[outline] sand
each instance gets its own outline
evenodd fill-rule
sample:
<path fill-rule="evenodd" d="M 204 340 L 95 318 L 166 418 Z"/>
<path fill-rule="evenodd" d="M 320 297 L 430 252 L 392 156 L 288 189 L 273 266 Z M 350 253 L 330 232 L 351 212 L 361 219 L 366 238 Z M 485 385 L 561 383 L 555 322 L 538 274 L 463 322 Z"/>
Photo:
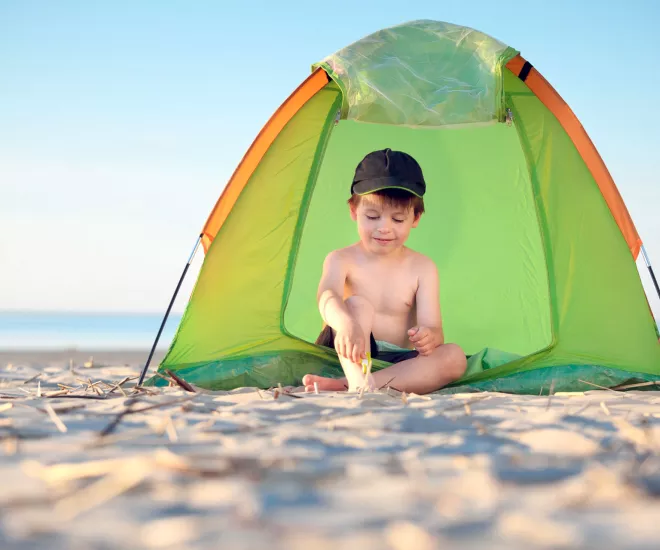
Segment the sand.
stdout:
<path fill-rule="evenodd" d="M 82 353 L 1 353 L 0 399 L 0 548 L 98 549 L 115 548 L 357 549 L 504 548 L 658 548 L 657 529 L 660 518 L 660 393 L 600 391 L 545 397 L 474 393 L 420 396 L 381 392 L 363 395 L 282 393 L 248 388 L 227 392 L 186 392 L 177 386 L 135 393 L 133 380 L 146 353 L 124 353 Z"/>

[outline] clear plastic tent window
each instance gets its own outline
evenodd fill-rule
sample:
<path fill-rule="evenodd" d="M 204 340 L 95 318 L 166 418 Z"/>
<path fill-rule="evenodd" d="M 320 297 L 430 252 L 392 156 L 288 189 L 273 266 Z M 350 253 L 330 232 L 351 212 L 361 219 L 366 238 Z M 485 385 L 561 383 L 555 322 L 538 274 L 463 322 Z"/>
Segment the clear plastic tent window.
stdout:
<path fill-rule="evenodd" d="M 344 94 L 342 118 L 374 123 L 410 126 L 435 127 L 490 123 L 504 120 L 504 112 L 501 67 L 519 52 L 478 31 L 448 23 L 422 20 L 404 24 L 374 33 L 335 53 L 316 65 L 324 68 L 341 87 Z"/>

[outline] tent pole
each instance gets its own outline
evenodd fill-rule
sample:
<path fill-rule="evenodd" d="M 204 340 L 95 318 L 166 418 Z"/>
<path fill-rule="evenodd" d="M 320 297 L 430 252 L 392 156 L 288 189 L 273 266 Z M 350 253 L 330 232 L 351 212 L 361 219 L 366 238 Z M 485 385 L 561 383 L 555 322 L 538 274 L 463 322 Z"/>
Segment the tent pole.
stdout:
<path fill-rule="evenodd" d="M 650 274 L 659 298 L 660 298 L 660 287 L 657 280 L 650 262 L 650 260 L 646 251 L 644 245 L 641 246 L 641 251 L 643 255 L 645 262 Z"/>
<path fill-rule="evenodd" d="M 201 242 L 202 234 L 200 234 L 195 244 L 194 248 L 182 273 L 168 306 L 152 347 L 149 355 L 144 367 L 143 368 L 138 382 L 138 386 L 141 386 L 143 382 L 156 348 L 158 342 L 164 328 L 174 302 L 193 259 Z"/>

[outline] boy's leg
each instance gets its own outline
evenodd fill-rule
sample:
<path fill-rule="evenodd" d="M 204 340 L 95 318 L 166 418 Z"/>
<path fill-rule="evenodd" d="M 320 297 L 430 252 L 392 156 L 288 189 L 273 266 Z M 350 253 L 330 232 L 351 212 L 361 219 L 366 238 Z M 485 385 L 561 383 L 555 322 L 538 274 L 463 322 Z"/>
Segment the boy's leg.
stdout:
<path fill-rule="evenodd" d="M 388 386 L 409 393 L 423 394 L 435 391 L 460 378 L 464 373 L 467 367 L 467 361 L 463 351 L 457 344 L 444 344 L 435 349 L 430 355 L 426 356 L 421 355 L 401 362 L 373 373 L 374 381 L 376 388 Z"/>
<path fill-rule="evenodd" d="M 354 391 L 364 383 L 364 376 L 362 373 L 362 365 L 354 363 L 349 359 L 338 356 L 346 378 L 338 379 L 327 378 L 315 375 L 304 375 L 303 382 L 307 391 L 314 391 L 314 382 L 317 383 L 319 390 L 334 391 L 340 391 L 347 390 Z M 360 296 L 352 296 L 344 300 L 351 315 L 357 322 L 364 332 L 365 344 L 365 351 L 370 351 L 370 343 L 374 311 L 372 306 L 367 300 Z"/>
<path fill-rule="evenodd" d="M 466 370 L 467 361 L 462 349 L 457 344 L 445 344 L 438 347 L 428 356 L 418 356 L 372 373 L 374 386 L 380 388 L 388 385 L 395 389 L 409 393 L 423 394 L 435 391 L 460 378 Z M 319 389 L 324 389 L 328 391 L 340 391 L 346 388 L 346 380 L 331 379 L 312 375 L 308 375 L 303 378 L 303 382 L 306 386 L 306 390 L 311 391 L 315 390 L 313 384 L 317 382 Z"/>
<path fill-rule="evenodd" d="M 371 335 L 373 324 L 374 309 L 370 302 L 363 297 L 354 295 L 346 299 L 345 302 L 350 313 L 362 329 L 364 336 L 365 348 L 364 352 L 370 352 Z M 364 384 L 364 378 L 363 369 L 361 363 L 355 363 L 349 359 L 340 356 L 339 358 L 348 384 L 348 391 L 355 391 Z"/>

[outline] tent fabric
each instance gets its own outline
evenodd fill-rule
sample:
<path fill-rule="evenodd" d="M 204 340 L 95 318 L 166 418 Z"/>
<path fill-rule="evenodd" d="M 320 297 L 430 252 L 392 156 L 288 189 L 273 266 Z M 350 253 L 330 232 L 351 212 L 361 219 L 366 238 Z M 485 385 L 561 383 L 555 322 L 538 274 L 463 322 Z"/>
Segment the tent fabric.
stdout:
<path fill-rule="evenodd" d="M 623 200 L 614 182 L 596 148 L 577 118 L 570 108 L 553 88 L 535 68 L 531 67 L 524 81 L 526 85 L 553 114 L 570 137 L 600 189 L 625 239 L 634 258 L 637 259 L 641 248 L 642 242 Z M 522 56 L 518 55 L 507 62 L 506 67 L 516 75 L 520 74 L 527 62 Z"/>
<path fill-rule="evenodd" d="M 314 179 L 319 155 L 329 134 L 341 101 L 341 93 L 334 86 L 324 88 L 307 101 L 277 136 L 254 171 L 220 229 L 207 254 L 190 300 L 163 364 L 176 369 L 190 363 L 212 362 L 224 357 L 257 355 L 265 351 L 274 352 L 305 349 L 313 346 L 302 342 L 293 342 L 281 332 L 280 318 L 286 296 L 286 284 L 291 250 L 295 244 L 296 229 L 301 215 L 301 205 L 310 181 Z"/>
<path fill-rule="evenodd" d="M 217 232 L 224 222 L 248 180 L 274 140 L 284 127 L 306 102 L 328 83 L 329 78 L 323 70 L 317 70 L 301 84 L 276 112 L 266 125 L 253 144 L 229 181 L 215 206 L 211 212 L 202 231 L 202 243 L 206 253 Z"/>
<path fill-rule="evenodd" d="M 342 376 L 335 352 L 312 344 L 322 325 L 314 297 L 324 256 L 331 250 L 355 242 L 356 234 L 346 206 L 352 173 L 359 159 L 373 149 L 391 147 L 408 151 L 421 162 L 427 181 L 426 212 L 409 240 L 410 246 L 430 256 L 440 269 L 441 305 L 446 337 L 474 355 L 467 373 L 454 385 L 537 394 L 550 375 L 562 377 L 554 385 L 565 390 L 584 388 L 584 381 L 618 383 L 660 376 L 660 345 L 632 253 L 638 237 L 616 188 L 590 141 L 568 107 L 533 68 L 524 81 L 518 77 L 524 63 L 514 50 L 471 30 L 423 20 L 375 34 L 396 40 L 365 38 L 326 59 L 270 120 L 233 176 L 204 228 L 208 252 L 186 310 L 160 370 L 171 370 L 192 383 L 212 389 L 299 384 L 304 373 Z M 436 97 L 423 88 L 426 72 L 438 90 L 437 69 L 440 64 L 476 94 L 470 107 L 460 98 L 463 88 L 448 86 Z M 430 119 L 401 98 L 410 92 L 408 82 L 397 90 L 396 82 L 413 67 Z M 377 82 L 382 95 L 352 93 L 367 82 Z M 437 28 L 451 29 L 446 35 L 465 37 L 457 41 L 438 35 Z M 379 104 L 383 97 L 397 104 L 390 110 Z M 401 69 L 379 70 L 384 60 Z M 483 90 L 500 90 L 491 96 Z"/>

